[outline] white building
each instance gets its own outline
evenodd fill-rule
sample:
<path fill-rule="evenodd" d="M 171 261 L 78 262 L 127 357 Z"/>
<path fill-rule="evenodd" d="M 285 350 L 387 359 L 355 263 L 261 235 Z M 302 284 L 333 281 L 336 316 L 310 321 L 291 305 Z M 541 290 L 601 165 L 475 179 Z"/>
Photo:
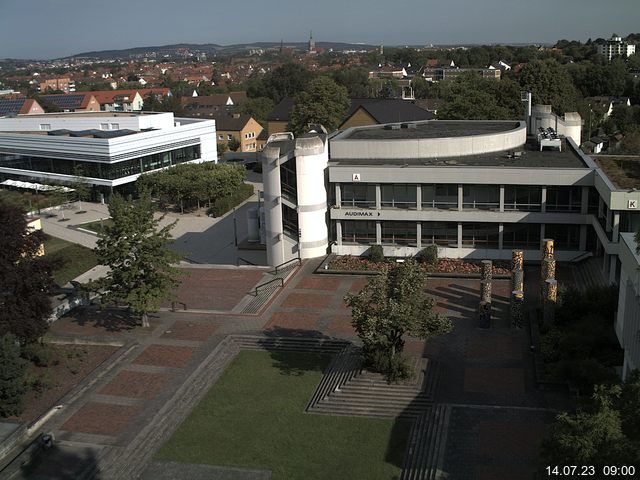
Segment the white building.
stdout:
<path fill-rule="evenodd" d="M 611 61 L 612 57 L 619 56 L 629 57 L 635 53 L 635 45 L 623 42 L 621 37 L 613 33 L 612 37 L 603 44 L 597 44 L 597 50 L 598 54 L 603 55 L 607 61 Z"/>
<path fill-rule="evenodd" d="M 620 345 L 624 350 L 623 379 L 634 369 L 640 368 L 640 257 L 636 251 L 637 247 L 633 233 L 622 233 L 621 237 L 619 257 L 621 265 L 618 308 L 615 329 Z"/>
<path fill-rule="evenodd" d="M 42 182 L 72 182 L 78 167 L 82 170 L 84 178 L 93 186 L 95 198 L 99 192 L 107 196 L 116 189 L 126 191 L 141 174 L 165 168 L 182 163 L 195 162 L 217 161 L 215 121 L 185 118 L 174 118 L 173 113 L 120 113 L 93 112 L 89 113 L 58 113 L 0 118 L 0 181 L 7 179 Z"/>

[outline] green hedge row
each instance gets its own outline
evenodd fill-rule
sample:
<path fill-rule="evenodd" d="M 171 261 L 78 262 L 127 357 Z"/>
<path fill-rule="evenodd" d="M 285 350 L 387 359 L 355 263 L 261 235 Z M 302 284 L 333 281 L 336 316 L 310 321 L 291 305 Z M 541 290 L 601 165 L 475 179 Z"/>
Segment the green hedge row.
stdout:
<path fill-rule="evenodd" d="M 228 196 L 220 198 L 213 202 L 207 211 L 207 214 L 213 217 L 218 217 L 224 214 L 240 204 L 252 196 L 254 192 L 254 187 L 250 184 L 243 183 L 236 192 Z"/>

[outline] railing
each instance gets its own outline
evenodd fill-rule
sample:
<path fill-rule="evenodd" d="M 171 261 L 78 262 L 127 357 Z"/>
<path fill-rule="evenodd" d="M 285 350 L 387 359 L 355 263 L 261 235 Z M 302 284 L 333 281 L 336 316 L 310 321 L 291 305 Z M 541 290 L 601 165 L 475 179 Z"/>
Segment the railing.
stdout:
<path fill-rule="evenodd" d="M 278 277 L 268 281 L 255 287 L 255 289 L 251 292 L 249 292 L 255 296 L 259 295 L 258 294 L 260 289 L 262 289 L 270 284 L 275 283 L 273 282 L 278 282 L 281 284 L 277 286 L 279 287 L 283 287 L 284 285 L 284 281 L 283 279 Z"/>
<path fill-rule="evenodd" d="M 240 262 L 241 261 L 247 264 L 248 265 L 256 266 L 257 264 L 254 263 L 241 257 L 237 257 L 237 266 L 239 266 Z"/>
<path fill-rule="evenodd" d="M 277 275 L 279 270 L 280 270 L 284 267 L 294 262 L 296 262 L 298 266 L 301 265 L 301 259 L 296 257 L 281 264 L 275 267 L 273 274 Z"/>

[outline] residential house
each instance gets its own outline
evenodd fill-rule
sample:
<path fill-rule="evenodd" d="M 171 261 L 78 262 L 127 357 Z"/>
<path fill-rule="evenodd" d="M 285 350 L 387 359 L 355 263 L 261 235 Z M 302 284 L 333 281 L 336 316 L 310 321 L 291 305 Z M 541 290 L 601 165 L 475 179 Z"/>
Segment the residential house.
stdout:
<path fill-rule="evenodd" d="M 258 144 L 258 138 L 262 132 L 263 128 L 258 122 L 249 115 L 234 114 L 230 115 L 222 114 L 214 117 L 216 122 L 217 142 L 226 144 L 234 138 L 241 144 L 237 152 L 254 152 L 259 151 Z"/>
<path fill-rule="evenodd" d="M 205 96 L 185 97 L 181 97 L 181 103 L 190 117 L 213 117 L 224 112 L 228 113 L 237 106 L 245 102 L 247 98 L 246 92 L 228 92 L 230 93 L 217 94 Z"/>
<path fill-rule="evenodd" d="M 14 117 L 18 115 L 26 115 L 41 114 L 45 113 L 44 110 L 36 100 L 27 98 L 11 99 L 4 99 L 0 99 L 0 117 Z"/>
<path fill-rule="evenodd" d="M 81 93 L 65 94 L 53 94 L 40 96 L 43 100 L 57 107 L 63 112 L 96 112 L 100 111 L 100 104 L 94 95 L 90 92 L 79 92 Z"/>
<path fill-rule="evenodd" d="M 68 77 L 64 77 L 62 78 L 55 78 L 43 80 L 39 85 L 39 90 L 44 93 L 50 90 L 53 91 L 61 91 L 65 93 L 75 92 L 75 85 L 73 81 Z"/>

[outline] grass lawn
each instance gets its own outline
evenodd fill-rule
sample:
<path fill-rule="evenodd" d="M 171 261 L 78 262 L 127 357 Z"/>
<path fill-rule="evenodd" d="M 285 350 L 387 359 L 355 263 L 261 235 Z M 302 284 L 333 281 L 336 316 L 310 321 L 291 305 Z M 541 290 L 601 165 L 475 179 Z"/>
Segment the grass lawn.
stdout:
<path fill-rule="evenodd" d="M 53 275 L 55 283 L 62 286 L 79 275 L 97 265 L 97 259 L 93 251 L 89 248 L 47 235 L 44 242 L 45 248 L 45 257 L 52 260 L 58 259 L 62 259 L 62 265 L 54 270 Z"/>
<path fill-rule="evenodd" d="M 94 232 L 98 234 L 101 232 L 103 226 L 109 225 L 113 224 L 111 219 L 106 219 L 104 220 L 100 220 L 86 223 L 78 225 L 78 227 Z"/>
<path fill-rule="evenodd" d="M 379 480 L 399 477 L 410 424 L 406 421 L 353 417 L 337 417 L 302 413 L 321 377 L 330 357 L 311 354 L 252 351 L 242 351 L 223 375 L 171 438 L 159 451 L 155 457 L 159 460 L 219 465 L 271 470 L 274 480 L 353 479 Z"/>

